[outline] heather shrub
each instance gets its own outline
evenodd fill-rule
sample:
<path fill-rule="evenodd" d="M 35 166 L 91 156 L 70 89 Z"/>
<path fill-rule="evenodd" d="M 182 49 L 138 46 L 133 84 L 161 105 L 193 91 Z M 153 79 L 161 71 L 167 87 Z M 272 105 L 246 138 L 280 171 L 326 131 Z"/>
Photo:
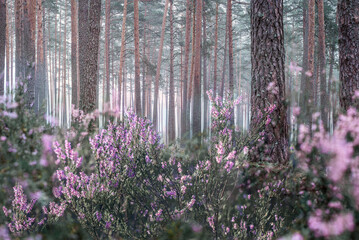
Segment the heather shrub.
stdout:
<path fill-rule="evenodd" d="M 285 207 L 285 203 L 290 201 L 283 169 L 279 166 L 262 163 L 251 163 L 248 158 L 248 153 L 262 137 L 270 111 L 264 113 L 262 122 L 248 135 L 238 135 L 230 127 L 233 109 L 239 100 L 231 101 L 230 97 L 214 99 L 209 91 L 212 108 L 211 140 L 199 145 L 196 138 L 196 153 L 188 154 L 188 150 L 175 145 L 165 147 L 160 142 L 160 138 L 149 120 L 138 117 L 132 111 L 128 111 L 123 121 L 116 123 L 112 120 L 96 135 L 92 135 L 88 128 L 90 122 L 96 119 L 98 115 L 86 116 L 79 111 L 74 113 L 74 123 L 68 134 L 60 134 L 58 138 L 65 140 L 53 143 L 53 150 L 56 155 L 55 162 L 57 169 L 53 175 L 52 191 L 55 199 L 46 206 L 30 201 L 19 184 L 14 187 L 14 198 L 10 207 L 2 209 L 7 217 L 10 231 L 19 234 L 26 232 L 39 231 L 63 218 L 68 211 L 94 239 L 110 238 L 141 239 L 165 238 L 178 239 L 189 237 L 200 238 L 233 239 L 271 239 L 278 236 L 287 229 L 288 215 L 292 214 L 293 210 Z"/>
<path fill-rule="evenodd" d="M 26 84 L 19 80 L 16 90 L 13 94 L 0 97 L 0 198 L 0 205 L 10 205 L 12 200 L 9 196 L 13 195 L 13 186 L 19 187 L 19 183 L 22 189 L 16 192 L 29 196 L 33 203 L 29 202 L 29 206 L 35 203 L 35 199 L 39 206 L 44 205 L 50 201 L 53 197 L 50 179 L 55 168 L 53 161 L 52 141 L 55 139 L 56 125 L 50 118 L 44 116 L 41 112 L 35 113 L 25 105 L 24 96 L 26 89 Z M 48 239 L 55 239 L 60 236 L 64 238 L 69 238 L 71 230 L 76 224 L 72 222 L 66 215 L 63 219 L 55 225 L 49 224 L 47 229 L 41 233 Z M 9 237 L 8 227 L 4 225 L 0 227 L 0 239 L 5 239 Z M 0 214 L 0 225 L 4 224 L 6 219 L 4 214 Z M 79 230 L 75 230 L 72 235 L 78 234 Z M 39 213 L 39 209 L 33 209 L 33 212 Z M 23 231 L 24 235 L 27 236 L 29 232 Z M 21 208 L 25 208 L 23 204 Z"/>
<path fill-rule="evenodd" d="M 298 180 L 294 190 L 298 195 L 300 214 L 296 222 L 296 228 L 301 231 L 306 238 L 315 239 L 321 238 L 326 239 L 357 239 L 359 235 L 358 209 L 359 205 L 359 163 L 358 159 L 359 153 L 359 114 L 354 108 L 350 108 L 346 115 L 340 115 L 332 137 L 326 132 L 320 123 L 312 126 L 313 135 L 311 136 L 308 127 L 303 125 L 300 127 L 299 142 L 299 148 L 297 155 L 299 163 Z M 318 116 L 314 115 L 314 119 Z"/>

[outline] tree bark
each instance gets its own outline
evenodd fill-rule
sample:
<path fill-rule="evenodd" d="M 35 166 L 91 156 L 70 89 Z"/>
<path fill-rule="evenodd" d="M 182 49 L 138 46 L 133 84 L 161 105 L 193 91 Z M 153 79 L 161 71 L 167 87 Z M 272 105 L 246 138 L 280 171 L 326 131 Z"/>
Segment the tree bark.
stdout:
<path fill-rule="evenodd" d="M 208 124 L 207 125 L 208 102 L 207 87 L 207 46 L 206 40 L 207 42 L 206 27 L 206 19 L 205 12 L 204 9 L 202 14 L 203 16 L 203 45 L 202 43 L 203 49 L 203 57 L 202 55 L 203 61 L 203 89 L 204 97 L 203 95 L 204 105 L 203 114 L 204 120 L 203 131 L 206 132 L 207 132 Z M 205 5 L 205 4 L 203 1 L 203 10 Z"/>
<path fill-rule="evenodd" d="M 160 73 L 161 67 L 161 62 L 163 49 L 164 37 L 165 33 L 166 19 L 168 8 L 169 0 L 166 0 L 162 24 L 162 28 L 161 37 L 158 55 L 157 64 L 156 74 L 155 83 L 154 99 L 153 114 L 153 124 L 157 130 L 158 116 L 158 108 L 159 88 Z"/>
<path fill-rule="evenodd" d="M 337 9 L 339 30 L 339 55 L 340 77 L 341 86 L 340 89 L 340 103 L 342 110 L 347 111 L 350 106 L 359 107 L 359 103 L 358 98 L 352 98 L 355 96 L 355 92 L 359 90 L 359 1 L 347 0 L 339 0 Z"/>
<path fill-rule="evenodd" d="M 42 0 L 37 0 L 37 31 L 38 29 L 37 38 L 37 55 L 36 76 L 36 98 L 38 99 L 39 109 L 43 111 L 47 108 L 41 108 L 42 104 L 43 105 L 46 98 L 46 94 L 45 90 L 46 80 L 45 76 L 46 72 L 45 68 L 44 47 L 43 28 L 44 30 L 43 21 L 43 15 Z"/>
<path fill-rule="evenodd" d="M 228 50 L 229 68 L 229 90 L 230 96 L 233 100 L 234 98 L 234 80 L 233 57 L 233 41 L 232 22 L 232 0 L 227 0 L 227 14 L 228 42 L 229 52 Z M 232 127 L 234 124 L 234 112 L 232 112 L 231 123 Z"/>
<path fill-rule="evenodd" d="M 170 69 L 169 90 L 169 101 L 168 122 L 168 130 L 169 138 L 168 138 L 170 143 L 174 141 L 175 139 L 175 104 L 174 99 L 175 97 L 174 88 L 174 42 L 173 19 L 173 0 L 170 5 L 169 15 L 170 19 Z"/>
<path fill-rule="evenodd" d="M 125 40 L 126 26 L 127 8 L 127 0 L 124 0 L 123 15 L 122 27 L 121 38 L 121 43 L 120 62 L 119 73 L 118 92 L 118 99 L 119 109 L 121 106 L 121 88 L 123 80 L 123 71 L 125 59 L 124 57 L 125 51 Z"/>
<path fill-rule="evenodd" d="M 76 109 L 79 107 L 78 85 L 77 72 L 77 64 L 78 66 L 77 57 L 77 52 L 78 44 L 77 46 L 78 36 L 78 32 L 77 25 L 78 27 L 77 15 L 78 17 L 77 8 L 77 1 L 75 0 L 71 0 L 71 68 L 72 90 L 72 106 L 73 104 Z"/>
<path fill-rule="evenodd" d="M 283 20 L 283 1 L 271 0 L 266 1 L 256 0 L 251 0 L 251 60 L 252 64 L 251 103 L 252 112 L 251 121 L 251 129 L 255 128 L 259 121 L 263 121 L 257 113 L 264 110 L 272 105 L 276 106 L 271 116 L 271 122 L 266 125 L 266 135 L 264 141 L 265 150 L 261 152 L 258 148 L 251 157 L 251 161 L 262 161 L 275 162 L 285 164 L 288 162 L 288 136 L 287 113 L 285 103 L 285 87 L 284 60 L 285 56 L 284 43 Z M 277 93 L 268 89 L 269 84 L 273 84 L 277 89 Z"/>
<path fill-rule="evenodd" d="M 320 85 L 320 91 L 321 113 L 321 118 L 325 129 L 328 130 L 328 117 L 329 101 L 327 88 L 326 71 L 326 59 L 325 55 L 326 51 L 325 38 L 325 34 L 324 11 L 324 4 L 323 0 L 317 0 L 318 12 L 319 37 L 319 63 Z"/>
<path fill-rule="evenodd" d="M 142 111 L 141 110 L 141 96 L 140 75 L 140 56 L 139 35 L 139 17 L 138 0 L 134 0 L 134 37 L 135 57 L 135 110 L 137 114 L 137 115 L 141 116 Z"/>
<path fill-rule="evenodd" d="M 79 56 L 80 90 L 80 109 L 87 113 L 91 112 L 96 109 L 97 97 L 97 91 L 96 91 L 98 76 L 98 62 L 99 40 L 100 28 L 101 6 L 101 0 L 91 0 L 89 1 L 79 1 L 78 25 L 79 33 Z"/>
<path fill-rule="evenodd" d="M 216 98 L 217 92 L 217 71 L 218 47 L 218 11 L 219 5 L 217 1 L 216 6 L 216 12 L 215 29 L 215 38 L 214 55 L 214 74 L 213 78 L 214 84 L 213 88 L 214 94 L 214 98 Z"/>
<path fill-rule="evenodd" d="M 193 136 L 196 137 L 201 133 L 201 40 L 202 18 L 202 0 L 196 0 L 196 24 L 195 29 L 196 27 L 195 46 L 195 58 L 194 75 L 193 98 L 192 117 L 193 115 Z"/>
<path fill-rule="evenodd" d="M 6 35 L 6 0 L 0 0 L 0 96 L 4 95 L 4 88 L 5 70 L 5 55 Z"/>

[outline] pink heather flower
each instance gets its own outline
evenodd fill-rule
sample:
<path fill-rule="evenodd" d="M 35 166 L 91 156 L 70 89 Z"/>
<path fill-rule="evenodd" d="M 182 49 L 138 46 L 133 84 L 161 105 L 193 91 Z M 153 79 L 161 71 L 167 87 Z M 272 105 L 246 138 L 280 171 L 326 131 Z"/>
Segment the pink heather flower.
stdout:
<path fill-rule="evenodd" d="M 214 224 L 214 216 L 209 217 L 207 218 L 207 222 L 208 222 L 214 233 L 215 229 Z"/>
<path fill-rule="evenodd" d="M 220 164 L 222 160 L 222 156 L 216 156 L 216 161 L 219 165 Z"/>
<path fill-rule="evenodd" d="M 243 149 L 243 153 L 244 155 L 248 154 L 249 149 L 248 148 L 246 145 Z"/>
<path fill-rule="evenodd" d="M 219 155 L 223 155 L 225 152 L 225 148 L 224 150 L 223 143 L 222 142 L 218 142 L 220 143 L 216 145 L 217 150 L 217 154 Z"/>
<path fill-rule="evenodd" d="M 183 185 L 181 187 L 181 193 L 184 194 L 185 194 L 187 187 Z"/>
<path fill-rule="evenodd" d="M 271 119 L 268 115 L 265 123 L 265 125 L 269 125 L 270 121 L 271 123 Z"/>
<path fill-rule="evenodd" d="M 8 211 L 6 207 L 4 205 L 2 208 L 4 213 L 7 218 L 8 215 Z"/>
<path fill-rule="evenodd" d="M 107 229 L 109 229 L 111 226 L 111 222 L 109 221 L 107 221 L 105 227 Z"/>
<path fill-rule="evenodd" d="M 355 226 L 353 214 L 351 213 L 345 213 L 347 214 L 342 213 L 337 215 L 334 215 L 331 220 L 327 222 L 322 219 L 322 214 L 320 210 L 317 210 L 314 215 L 310 216 L 308 223 L 309 228 L 313 231 L 315 236 L 318 237 L 323 237 L 327 238 L 331 236 L 337 236 L 342 234 L 343 232 L 348 231 L 353 231 Z"/>
<path fill-rule="evenodd" d="M 291 236 L 291 240 L 304 240 L 303 236 L 299 233 L 297 233 L 299 232 L 295 233 Z"/>
<path fill-rule="evenodd" d="M 234 150 L 228 154 L 227 159 L 227 160 L 231 160 L 235 158 L 236 151 Z"/>
<path fill-rule="evenodd" d="M 96 211 L 96 212 L 95 214 L 97 219 L 100 223 L 102 216 L 102 214 L 100 212 Z"/>
<path fill-rule="evenodd" d="M 231 161 L 227 161 L 225 166 L 225 170 L 226 169 L 228 173 L 230 172 L 234 165 L 235 164 Z"/>
<path fill-rule="evenodd" d="M 192 198 L 190 202 L 188 203 L 187 208 L 187 209 L 191 209 L 195 203 L 196 202 L 195 197 L 196 196 L 192 195 Z"/>

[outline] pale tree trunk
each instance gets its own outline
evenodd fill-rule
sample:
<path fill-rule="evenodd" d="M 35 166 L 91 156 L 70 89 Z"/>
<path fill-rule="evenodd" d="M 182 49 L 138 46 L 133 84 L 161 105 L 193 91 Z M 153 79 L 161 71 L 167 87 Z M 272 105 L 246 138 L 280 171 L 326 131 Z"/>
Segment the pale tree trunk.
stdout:
<path fill-rule="evenodd" d="M 22 70 L 23 72 L 23 60 L 21 48 L 22 48 L 22 41 L 23 35 L 22 37 L 23 32 L 22 17 L 22 0 L 15 0 L 15 36 L 16 34 L 15 41 L 15 49 L 16 47 L 15 54 L 15 64 L 16 70 L 15 75 L 16 78 L 21 77 L 23 77 Z"/>
<path fill-rule="evenodd" d="M 4 95 L 4 89 L 5 69 L 5 54 L 6 36 L 6 15 L 7 17 L 6 10 L 6 0 L 0 0 L 0 96 Z"/>
<path fill-rule="evenodd" d="M 187 96 L 186 116 L 187 117 L 186 121 L 186 125 L 188 128 L 188 136 L 191 136 L 191 126 L 192 128 L 192 133 L 193 131 L 193 115 L 190 114 L 192 97 L 193 81 L 194 74 L 195 58 L 195 48 L 196 28 L 196 17 L 195 13 L 196 9 L 194 7 L 193 11 L 192 30 L 192 47 L 191 66 L 190 76 L 189 78 Z M 195 1 L 193 1 L 193 6 L 196 6 Z M 191 116 L 192 118 L 192 127 L 191 124 Z"/>
<path fill-rule="evenodd" d="M 343 111 L 347 111 L 350 106 L 359 107 L 358 97 L 354 99 L 355 92 L 359 90 L 359 21 L 358 17 L 359 11 L 359 1 L 347 0 L 339 0 L 337 12 L 338 13 L 339 33 L 339 54 L 340 76 L 341 87 L 340 88 L 340 104 Z"/>
<path fill-rule="evenodd" d="M 203 57 L 203 81 L 204 107 L 203 111 L 204 115 L 204 120 L 203 131 L 206 132 L 207 132 L 207 125 L 208 127 L 207 120 L 208 103 L 207 88 L 207 46 L 206 40 L 207 42 L 206 27 L 206 20 L 205 11 L 203 10 L 203 45 L 203 50 L 204 48 L 202 59 Z M 203 1 L 203 9 L 204 9 L 204 7 L 205 3 Z"/>
<path fill-rule="evenodd" d="M 110 99 L 110 73 L 109 48 L 110 42 L 109 44 L 110 36 L 110 12 L 111 0 L 106 0 L 105 7 L 106 8 L 105 11 L 105 57 L 106 71 L 105 75 L 106 79 L 106 103 L 109 103 Z"/>
<path fill-rule="evenodd" d="M 170 143 L 174 141 L 175 139 L 175 126 L 176 128 L 175 121 L 175 104 L 174 100 L 175 97 L 174 88 L 174 42 L 173 19 L 173 1 L 170 5 L 169 18 L 170 16 L 170 69 L 169 90 L 169 97 L 168 95 L 169 101 L 168 122 L 168 138 Z"/>
<path fill-rule="evenodd" d="M 10 30 L 9 5 L 4 4 L 6 9 L 5 12 L 5 25 L 6 23 L 5 30 L 5 42 L 6 68 L 6 80 L 7 84 L 5 84 L 5 86 L 8 85 L 11 90 L 10 86 L 11 87 L 14 87 L 11 85 L 11 81 L 9 79 L 10 74 L 9 73 L 9 69 L 10 57 L 9 55 L 10 51 L 9 46 Z M 3 74 L 3 70 L 1 62 L 1 60 L 0 60 L 0 96 L 2 96 L 1 92 L 1 88 L 3 88 L 3 92 L 4 92 L 4 84 L 1 83 L 4 80 L 5 74 Z M 2 14 L 3 9 L 3 7 L 4 6 L 0 6 L 0 14 Z M 1 23 L 2 20 L 0 16 L 0 29 L 2 28 Z M 1 44 L 3 43 L 0 43 L 0 51 L 1 53 Z M 0 30 L 0 35 L 2 31 L 3 30 Z M 0 36 L 0 41 L 2 41 L 1 37 Z M 0 58 L 2 54 L 0 53 Z M 0 4 L 1 5 L 1 1 Z"/>
<path fill-rule="evenodd" d="M 80 82 L 80 109 L 87 113 L 95 110 L 97 101 L 97 93 L 98 67 L 99 38 L 100 30 L 101 4 L 101 0 L 91 0 L 89 1 L 79 1 L 79 15 L 78 19 L 79 23 L 79 60 Z"/>
<path fill-rule="evenodd" d="M 196 137 L 201 133 L 201 59 L 201 40 L 202 18 L 202 0 L 196 0 L 196 23 L 195 50 L 195 62 L 194 71 L 193 104 L 192 111 L 193 121 L 193 136 Z"/>
<path fill-rule="evenodd" d="M 305 53 L 306 57 L 306 62 L 305 67 L 306 67 L 302 81 L 304 80 L 304 84 L 302 84 L 303 88 L 301 89 L 302 95 L 301 102 L 302 100 L 301 108 L 301 112 L 304 123 L 311 125 L 312 119 L 312 114 L 314 107 L 314 93 L 315 85 L 314 87 L 315 81 L 314 67 L 315 35 L 315 0 L 308 0 L 307 29 L 308 27 L 307 34 L 305 41 L 307 41 L 307 48 L 303 49 L 308 53 Z"/>
<path fill-rule="evenodd" d="M 215 38 L 214 55 L 214 73 L 213 78 L 214 84 L 213 88 L 214 94 L 214 98 L 216 98 L 217 92 L 217 68 L 218 50 L 218 11 L 219 5 L 217 1 L 216 6 L 216 12 L 215 29 Z"/>
<path fill-rule="evenodd" d="M 319 37 L 319 67 L 320 83 L 320 87 L 321 117 L 325 129 L 328 130 L 328 117 L 329 101 L 327 88 L 326 71 L 326 60 L 325 56 L 326 52 L 325 38 L 325 34 L 324 11 L 324 4 L 323 0 L 317 0 L 318 12 Z"/>
<path fill-rule="evenodd" d="M 228 41 L 229 53 L 228 51 L 229 61 L 229 92 L 231 96 L 232 100 L 234 97 L 234 80 L 233 57 L 233 41 L 232 22 L 232 0 L 227 0 L 227 15 Z M 234 124 L 234 112 L 232 112 L 231 123 L 232 127 Z"/>
<path fill-rule="evenodd" d="M 121 88 L 123 80 L 123 71 L 125 59 L 124 60 L 125 48 L 125 40 L 126 26 L 127 8 L 127 0 L 124 0 L 123 17 L 122 26 L 121 39 L 121 43 L 120 62 L 119 73 L 118 92 L 118 99 L 119 109 L 121 106 Z M 124 93 L 123 94 L 124 96 Z"/>
<path fill-rule="evenodd" d="M 284 164 L 288 163 L 288 137 L 287 110 L 285 104 L 285 87 L 284 60 L 285 56 L 284 43 L 283 18 L 283 1 L 270 0 L 266 1 L 254 0 L 251 3 L 251 60 L 252 64 L 251 99 L 251 129 L 255 129 L 259 121 L 266 121 L 258 116 L 259 112 L 263 111 L 271 105 L 276 106 L 271 116 L 271 122 L 266 125 L 266 133 L 263 146 L 258 146 L 257 150 L 253 150 L 251 157 L 251 161 L 263 161 L 280 163 Z M 275 92 L 268 88 L 269 84 L 273 84 L 277 89 Z M 274 31 L 277 35 L 273 36 Z"/>
<path fill-rule="evenodd" d="M 223 62 L 223 66 L 221 84 L 220 94 L 219 94 L 222 99 L 224 95 L 224 92 L 225 79 L 226 67 L 227 54 L 228 38 L 228 15 L 227 13 L 226 19 L 226 23 L 225 40 L 224 55 Z"/>
<path fill-rule="evenodd" d="M 78 91 L 79 85 L 78 87 L 77 68 L 77 50 L 78 32 L 77 25 L 78 27 L 77 15 L 78 17 L 77 8 L 77 1 L 75 0 L 71 0 L 71 69 L 72 89 L 72 104 L 77 110 L 79 101 Z"/>
<path fill-rule="evenodd" d="M 135 109 L 136 112 L 140 117 L 141 113 L 141 96 L 140 75 L 140 57 L 139 36 L 139 17 L 138 0 L 134 0 L 134 36 L 135 56 Z"/>
<path fill-rule="evenodd" d="M 37 54 L 36 76 L 36 90 L 38 101 L 40 107 L 43 105 L 46 98 L 46 94 L 45 90 L 46 80 L 45 74 L 46 74 L 45 68 L 44 47 L 43 28 L 44 30 L 43 21 L 43 15 L 42 0 L 37 0 Z M 43 111 L 47 108 L 43 108 L 41 110 Z"/>
<path fill-rule="evenodd" d="M 146 98 L 147 100 L 146 94 L 147 90 L 146 75 L 146 65 L 145 61 L 146 55 L 146 29 L 147 25 L 145 20 L 143 34 L 143 51 L 142 58 L 143 56 L 142 65 L 142 101 L 141 105 L 142 112 L 142 116 L 146 116 Z M 145 18 L 147 14 L 147 7 L 146 5 L 145 12 Z"/>
<path fill-rule="evenodd" d="M 35 10 L 36 4 L 35 0 L 24 0 L 23 5 L 23 16 L 22 21 L 23 29 L 23 48 L 21 49 L 24 53 L 24 66 L 23 73 L 27 80 L 27 86 L 26 101 L 28 108 L 31 108 L 37 111 L 37 107 L 35 103 L 35 67 L 34 69 L 35 63 L 35 32 L 36 28 L 35 15 Z"/>
<path fill-rule="evenodd" d="M 159 87 L 160 73 L 161 67 L 163 47 L 164 37 L 165 33 L 166 19 L 168 8 L 169 0 L 166 0 L 162 24 L 162 28 L 161 37 L 158 55 L 157 64 L 156 74 L 155 83 L 154 99 L 153 114 L 153 124 L 157 130 L 158 116 L 158 105 Z"/>
<path fill-rule="evenodd" d="M 66 105 L 67 101 L 66 96 L 66 80 L 67 76 L 66 72 L 67 68 L 66 61 L 66 52 L 67 40 L 66 42 L 67 36 L 67 25 L 66 21 L 67 13 L 67 4 L 65 1 L 65 5 L 64 24 L 64 38 L 63 57 L 63 90 L 62 109 L 63 107 L 62 118 L 63 126 L 66 127 L 67 125 L 67 110 Z"/>
<path fill-rule="evenodd" d="M 184 136 L 190 127 L 186 125 L 187 121 L 187 113 L 186 111 L 188 102 L 187 104 L 188 97 L 187 99 L 188 79 L 188 71 L 190 43 L 191 27 L 191 10 L 190 8 L 191 4 L 191 0 L 187 0 L 186 9 L 186 15 L 185 46 L 185 54 L 184 67 L 183 80 L 182 78 L 183 83 L 182 104 L 182 108 L 181 113 L 182 111 L 181 122 L 181 137 L 185 137 Z"/>

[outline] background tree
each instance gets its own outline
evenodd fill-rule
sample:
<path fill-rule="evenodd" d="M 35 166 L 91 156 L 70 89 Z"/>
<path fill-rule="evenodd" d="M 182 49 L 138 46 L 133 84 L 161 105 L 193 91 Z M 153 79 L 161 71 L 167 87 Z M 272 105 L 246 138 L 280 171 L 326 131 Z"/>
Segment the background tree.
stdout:
<path fill-rule="evenodd" d="M 80 90 L 80 108 L 86 113 L 93 111 L 96 107 L 97 97 L 96 89 L 98 77 L 98 58 L 99 44 L 100 24 L 101 4 L 101 0 L 91 0 L 89 1 L 80 1 L 79 4 L 78 20 L 79 28 L 79 56 Z"/>

